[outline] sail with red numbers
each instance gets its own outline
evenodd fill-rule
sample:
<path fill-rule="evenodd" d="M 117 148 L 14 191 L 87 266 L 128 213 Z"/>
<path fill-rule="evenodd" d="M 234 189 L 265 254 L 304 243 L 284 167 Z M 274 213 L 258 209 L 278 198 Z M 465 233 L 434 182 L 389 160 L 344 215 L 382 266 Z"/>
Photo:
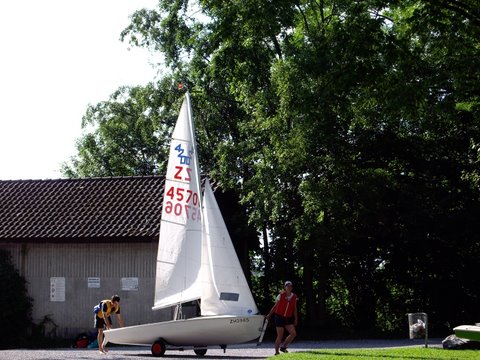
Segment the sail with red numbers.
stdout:
<path fill-rule="evenodd" d="M 229 235 L 208 179 L 205 182 L 204 196 L 201 196 L 201 184 L 189 94 L 186 93 L 172 137 L 165 184 L 157 259 L 154 310 L 170 307 L 176 308 L 173 320 L 114 329 L 104 331 L 105 342 L 130 345 L 150 345 L 153 356 L 162 356 L 167 349 L 185 349 L 191 347 L 198 356 L 205 355 L 207 348 L 218 346 L 224 349 L 230 344 L 244 343 L 259 338 L 262 332 L 265 317 L 258 314 L 257 308 Z M 194 301 L 200 302 L 200 315 L 188 318 L 182 313 L 182 304 Z"/>
<path fill-rule="evenodd" d="M 200 190 L 200 180 L 189 94 L 187 93 L 183 102 L 172 136 L 170 147 L 170 152 L 166 175 L 157 260 L 155 297 L 153 309 L 158 309 L 198 299 L 201 297 L 201 285 L 199 280 L 201 264 L 200 256 L 202 247 L 202 224 Z"/>

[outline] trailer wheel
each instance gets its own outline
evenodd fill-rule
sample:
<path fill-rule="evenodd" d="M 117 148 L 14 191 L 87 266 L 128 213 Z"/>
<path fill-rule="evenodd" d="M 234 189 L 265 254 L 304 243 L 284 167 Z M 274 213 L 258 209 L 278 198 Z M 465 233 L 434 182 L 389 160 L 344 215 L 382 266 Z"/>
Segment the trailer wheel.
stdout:
<path fill-rule="evenodd" d="M 152 344 L 151 349 L 152 355 L 156 357 L 161 357 L 165 354 L 166 348 L 165 342 L 161 340 L 157 340 Z"/>
<path fill-rule="evenodd" d="M 194 350 L 195 354 L 199 357 L 203 357 L 207 353 L 207 349 L 205 348 L 194 348 Z"/>

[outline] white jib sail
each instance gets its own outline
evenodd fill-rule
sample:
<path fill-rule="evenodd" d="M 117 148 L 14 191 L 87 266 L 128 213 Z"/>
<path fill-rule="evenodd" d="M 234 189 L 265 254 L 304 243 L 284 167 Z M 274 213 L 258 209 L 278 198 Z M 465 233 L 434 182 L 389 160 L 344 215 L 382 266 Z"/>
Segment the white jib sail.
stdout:
<path fill-rule="evenodd" d="M 202 286 L 201 315 L 236 315 L 241 316 L 258 314 L 258 310 L 245 277 L 235 250 L 209 182 L 207 178 L 205 188 L 203 200 L 203 212 L 204 232 L 202 258 Z"/>
<path fill-rule="evenodd" d="M 157 260 L 155 296 L 153 309 L 158 309 L 201 298 L 201 291 L 199 277 L 201 262 L 202 227 L 201 196 L 198 162 L 189 94 L 186 93 L 171 140 L 169 159 L 166 176 L 162 212 Z"/>

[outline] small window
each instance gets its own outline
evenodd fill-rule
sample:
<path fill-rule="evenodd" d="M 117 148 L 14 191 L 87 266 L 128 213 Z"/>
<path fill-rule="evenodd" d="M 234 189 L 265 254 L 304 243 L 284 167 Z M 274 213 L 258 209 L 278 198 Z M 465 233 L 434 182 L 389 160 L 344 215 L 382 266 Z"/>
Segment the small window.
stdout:
<path fill-rule="evenodd" d="M 239 297 L 239 294 L 237 293 L 229 293 L 223 292 L 221 293 L 220 294 L 220 300 L 231 301 L 238 301 Z"/>

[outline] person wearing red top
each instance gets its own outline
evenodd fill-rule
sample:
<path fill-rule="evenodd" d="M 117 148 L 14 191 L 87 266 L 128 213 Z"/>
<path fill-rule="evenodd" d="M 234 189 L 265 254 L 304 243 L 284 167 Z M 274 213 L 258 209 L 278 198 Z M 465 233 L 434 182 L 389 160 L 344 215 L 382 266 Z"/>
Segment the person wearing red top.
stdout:
<path fill-rule="evenodd" d="M 267 316 L 269 320 L 274 314 L 274 321 L 276 328 L 277 335 L 275 343 L 275 355 L 279 355 L 279 350 L 286 353 L 288 352 L 288 346 L 296 336 L 296 327 L 298 322 L 297 303 L 297 296 L 292 291 L 293 285 L 291 281 L 286 281 L 284 285 L 285 290 L 280 293 L 277 297 L 274 305 Z M 282 341 L 285 328 L 289 334 L 282 345 Z"/>

